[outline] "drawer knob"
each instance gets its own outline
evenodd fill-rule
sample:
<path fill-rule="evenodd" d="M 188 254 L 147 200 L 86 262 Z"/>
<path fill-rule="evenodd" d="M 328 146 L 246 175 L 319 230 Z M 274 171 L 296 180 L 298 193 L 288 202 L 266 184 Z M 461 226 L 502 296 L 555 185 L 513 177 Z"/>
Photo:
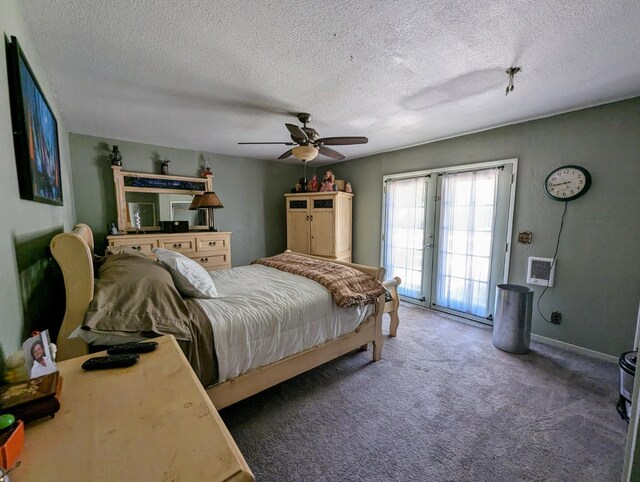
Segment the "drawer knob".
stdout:
<path fill-rule="evenodd" d="M 140 251 L 141 250 L 141 246 L 133 246 L 133 249 Z"/>
<path fill-rule="evenodd" d="M 201 258 L 200 261 L 203 262 L 208 262 L 208 258 Z"/>
<path fill-rule="evenodd" d="M 211 241 L 207 244 L 209 244 L 209 246 L 215 246 L 217 243 L 215 241 Z"/>
<path fill-rule="evenodd" d="M 174 243 L 173 246 L 175 248 L 181 248 L 182 246 L 182 244 L 180 243 Z"/>

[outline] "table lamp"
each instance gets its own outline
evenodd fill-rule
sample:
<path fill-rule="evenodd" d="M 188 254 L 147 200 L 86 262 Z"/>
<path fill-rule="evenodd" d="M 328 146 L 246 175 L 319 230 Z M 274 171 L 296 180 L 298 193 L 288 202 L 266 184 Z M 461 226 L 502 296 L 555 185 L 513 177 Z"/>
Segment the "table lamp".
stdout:
<path fill-rule="evenodd" d="M 218 231 L 215 227 L 214 220 L 214 210 L 217 209 L 223 208 L 222 204 L 215 192 L 205 192 L 201 195 L 196 195 L 193 200 L 189 208 L 190 209 L 207 209 L 208 211 L 209 231 Z"/>

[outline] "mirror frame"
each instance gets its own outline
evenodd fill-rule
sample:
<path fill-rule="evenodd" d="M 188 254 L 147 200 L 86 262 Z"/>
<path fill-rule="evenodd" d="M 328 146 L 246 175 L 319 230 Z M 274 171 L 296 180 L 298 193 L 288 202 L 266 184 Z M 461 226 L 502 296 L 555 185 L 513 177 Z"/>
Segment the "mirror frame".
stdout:
<path fill-rule="evenodd" d="M 141 173 L 122 170 L 121 166 L 112 166 L 116 196 L 117 220 L 118 230 L 122 232 L 129 232 L 136 231 L 136 228 L 128 222 L 128 208 L 126 198 L 126 193 L 131 192 L 136 192 L 156 194 L 179 194 L 192 195 L 202 194 L 206 191 L 213 191 L 213 175 L 208 175 L 204 177 L 194 177 Z M 140 183 L 145 184 L 145 179 L 149 183 L 153 184 L 154 180 L 159 184 L 167 182 L 175 181 L 194 184 L 203 189 L 193 189 L 193 185 L 188 188 L 172 188 L 141 186 L 130 185 L 138 179 L 144 180 Z M 190 226 L 189 230 L 208 230 L 208 220 L 205 216 L 206 224 Z M 162 229 L 158 226 L 150 227 L 147 226 L 140 228 L 146 231 L 159 231 Z"/>

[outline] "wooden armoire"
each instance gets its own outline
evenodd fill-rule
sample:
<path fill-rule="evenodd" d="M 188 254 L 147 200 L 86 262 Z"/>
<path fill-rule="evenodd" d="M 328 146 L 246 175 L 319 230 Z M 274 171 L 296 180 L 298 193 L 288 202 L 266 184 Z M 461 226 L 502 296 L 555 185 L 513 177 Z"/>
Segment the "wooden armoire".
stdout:
<path fill-rule="evenodd" d="M 350 262 L 352 254 L 352 205 L 353 193 L 337 192 L 322 192 L 285 194 L 287 219 L 287 249 L 296 252 L 324 257 L 330 259 Z"/>

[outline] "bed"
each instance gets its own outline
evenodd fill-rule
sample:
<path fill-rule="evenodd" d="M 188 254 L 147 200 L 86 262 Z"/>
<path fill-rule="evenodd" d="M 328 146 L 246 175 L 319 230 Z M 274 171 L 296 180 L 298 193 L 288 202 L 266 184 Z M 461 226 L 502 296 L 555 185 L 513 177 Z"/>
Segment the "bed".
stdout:
<path fill-rule="evenodd" d="M 389 312 L 392 318 L 391 329 L 394 335 L 397 328 L 397 294 L 389 300 L 385 300 L 384 290 L 367 305 L 350 307 L 354 311 L 342 313 L 343 323 L 337 328 L 313 313 L 334 310 L 324 304 L 309 310 L 301 306 L 292 307 L 283 321 L 277 320 L 278 330 L 287 327 L 295 334 L 294 342 L 286 341 L 271 352 L 251 364 L 236 357 L 235 340 L 242 340 L 246 333 L 237 333 L 229 328 L 238 323 L 230 322 L 221 328 L 213 326 L 237 307 L 232 307 L 228 299 L 239 295 L 239 286 L 247 288 L 255 299 L 243 298 L 242 304 L 252 304 L 245 314 L 249 320 L 251 311 L 259 312 L 258 318 L 264 316 L 264 309 L 272 309 L 273 299 L 265 298 L 261 309 L 260 302 L 264 294 L 260 289 L 270 278 L 285 287 L 290 284 L 297 294 L 293 296 L 298 301 L 305 297 L 303 286 L 318 283 L 288 273 L 284 276 L 263 265 L 210 272 L 221 291 L 220 298 L 209 302 L 187 300 L 195 311 L 205 312 L 210 317 L 215 334 L 212 344 L 225 343 L 231 356 L 224 360 L 215 352 L 220 376 L 215 383 L 208 383 L 201 378 L 206 391 L 216 407 L 220 409 L 356 349 L 367 349 L 371 343 L 373 362 L 381 358 L 383 345 L 382 326 L 382 312 Z M 64 277 L 66 297 L 66 309 L 57 340 L 59 360 L 87 354 L 90 348 L 83 339 L 69 337 L 82 324 L 94 299 L 96 283 L 94 272 L 93 234 L 87 225 L 78 224 L 71 233 L 58 234 L 51 242 L 52 254 L 60 266 Z M 207 336 L 194 337 L 180 345 L 193 367 L 191 356 L 194 351 L 202 351 Z M 341 262 L 340 264 L 366 274 L 379 282 L 383 279 L 385 269 Z M 270 347 L 280 334 L 267 331 L 263 326 L 245 330 L 259 332 L 255 343 Z M 308 325 L 323 324 L 325 333 L 321 336 L 308 333 Z M 311 299 L 321 297 L 319 293 L 326 290 L 319 285 Z M 399 279 L 390 281 L 392 290 L 399 283 Z M 311 319 L 302 313 L 312 312 Z"/>

